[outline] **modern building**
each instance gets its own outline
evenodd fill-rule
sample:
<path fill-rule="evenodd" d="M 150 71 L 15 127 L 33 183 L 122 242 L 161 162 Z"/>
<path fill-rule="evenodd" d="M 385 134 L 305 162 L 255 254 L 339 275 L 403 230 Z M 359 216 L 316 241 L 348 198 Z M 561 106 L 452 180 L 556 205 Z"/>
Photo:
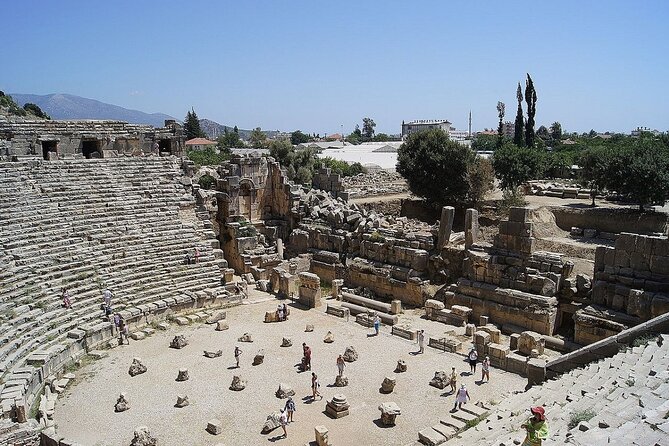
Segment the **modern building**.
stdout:
<path fill-rule="evenodd" d="M 414 121 L 402 122 L 402 139 L 404 140 L 408 135 L 425 130 L 436 128 L 438 128 L 449 134 L 451 130 L 451 123 L 447 120 L 412 120 Z"/>
<path fill-rule="evenodd" d="M 217 143 L 214 141 L 209 140 L 205 138 L 194 138 L 186 141 L 185 143 L 187 150 L 204 150 L 208 148 L 215 148 Z"/>

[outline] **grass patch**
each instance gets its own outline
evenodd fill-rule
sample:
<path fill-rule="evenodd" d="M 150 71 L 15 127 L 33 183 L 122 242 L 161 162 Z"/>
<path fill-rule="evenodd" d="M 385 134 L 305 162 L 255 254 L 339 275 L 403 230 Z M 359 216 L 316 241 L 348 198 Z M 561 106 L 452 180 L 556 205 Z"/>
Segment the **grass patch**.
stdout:
<path fill-rule="evenodd" d="M 575 428 L 580 422 L 584 421 L 588 421 L 592 419 L 596 414 L 593 410 L 589 409 L 580 411 L 571 414 L 569 423 L 568 424 L 568 428 L 571 429 Z"/>
<path fill-rule="evenodd" d="M 29 418 L 36 419 L 39 411 L 40 402 L 43 395 L 44 390 L 44 386 L 42 386 L 35 399 L 29 413 Z"/>
<path fill-rule="evenodd" d="M 321 291 L 321 295 L 325 297 L 331 296 L 332 292 L 332 287 L 330 282 L 326 282 L 323 278 L 320 282 Z"/>
<path fill-rule="evenodd" d="M 386 238 L 377 231 L 374 231 L 370 236 L 369 240 L 372 242 L 380 242 L 382 243 L 386 241 Z"/>
<path fill-rule="evenodd" d="M 644 346 L 646 345 L 652 341 L 655 341 L 657 337 L 655 335 L 649 334 L 645 334 L 634 339 L 631 346 L 636 347 Z"/>
<path fill-rule="evenodd" d="M 512 207 L 525 207 L 527 204 L 524 194 L 518 189 L 512 190 L 504 190 L 502 195 L 502 199 L 498 205 L 498 213 L 502 215 L 508 215 L 509 209 Z"/>
<path fill-rule="evenodd" d="M 464 424 L 466 425 L 465 429 L 473 428 L 474 427 L 480 423 L 480 422 L 486 418 L 485 416 L 481 416 L 469 421 L 468 421 Z"/>

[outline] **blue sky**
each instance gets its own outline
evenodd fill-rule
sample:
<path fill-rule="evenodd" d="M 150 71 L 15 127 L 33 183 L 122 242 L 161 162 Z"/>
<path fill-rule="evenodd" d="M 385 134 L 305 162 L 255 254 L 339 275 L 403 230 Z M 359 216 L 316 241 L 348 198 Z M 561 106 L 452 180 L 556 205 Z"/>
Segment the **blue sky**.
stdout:
<path fill-rule="evenodd" d="M 243 128 L 261 127 L 268 130 L 296 130 L 320 133 L 348 132 L 367 115 L 377 122 L 377 132 L 399 133 L 402 120 L 445 118 L 464 130 L 470 108 L 474 130 L 496 126 L 496 101 L 506 102 L 507 120 L 514 120 L 516 83 L 531 73 L 538 93 L 537 125 L 559 121 L 566 131 L 628 131 L 639 125 L 669 130 L 669 1 L 438 1 L 234 1 L 166 0 L 74 1 L 3 0 L 2 4 L 0 91 L 38 94 L 69 93 L 148 112 L 164 112 L 182 119 L 192 105 L 200 117 Z"/>

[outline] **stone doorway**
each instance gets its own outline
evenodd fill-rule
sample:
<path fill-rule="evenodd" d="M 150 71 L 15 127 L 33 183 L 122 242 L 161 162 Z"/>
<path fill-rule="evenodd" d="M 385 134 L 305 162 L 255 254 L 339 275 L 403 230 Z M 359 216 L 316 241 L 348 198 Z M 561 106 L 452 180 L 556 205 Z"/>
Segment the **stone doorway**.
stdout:
<path fill-rule="evenodd" d="M 57 141 L 41 141 L 42 151 L 43 156 L 44 160 L 48 160 L 54 157 L 55 155 L 57 158 Z"/>
<path fill-rule="evenodd" d="M 167 153 L 171 154 L 172 152 L 172 143 L 171 139 L 160 139 L 158 145 L 159 143 L 159 153 L 167 152 Z"/>
<path fill-rule="evenodd" d="M 83 156 L 87 159 L 96 158 L 102 158 L 101 149 L 101 145 L 99 140 L 91 140 L 82 140 L 81 144 L 82 146 L 82 152 Z"/>

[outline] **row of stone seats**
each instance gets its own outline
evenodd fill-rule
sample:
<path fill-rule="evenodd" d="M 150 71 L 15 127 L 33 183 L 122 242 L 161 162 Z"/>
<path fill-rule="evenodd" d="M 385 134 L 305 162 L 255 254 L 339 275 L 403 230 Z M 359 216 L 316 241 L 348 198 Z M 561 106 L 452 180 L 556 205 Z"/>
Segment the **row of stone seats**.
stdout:
<path fill-rule="evenodd" d="M 36 368 L 26 367 L 26 357 L 37 351 L 55 351 L 77 338 L 78 329 L 96 327 L 102 322 L 102 289 L 109 288 L 114 293 L 113 310 L 134 314 L 135 310 L 152 302 L 213 296 L 227 294 L 220 284 L 221 268 L 227 267 L 212 230 L 204 230 L 204 224 L 195 217 L 192 198 L 176 180 L 180 175 L 177 158 L 121 158 L 103 160 L 29 161 L 0 164 L 0 179 L 9 180 L 9 187 L 0 190 L 0 202 L 3 223 L 0 229 L 0 371 L 11 377 L 18 371 L 35 374 Z M 4 412 L 18 387 L 0 383 L 0 399 Z M 70 290 L 74 308 L 67 310 L 61 307 L 62 288 Z M 185 265 L 185 255 L 192 256 L 196 246 L 201 250 L 198 264 Z M 186 223 L 180 219 L 179 214 L 186 211 L 193 214 Z"/>
<path fill-rule="evenodd" d="M 531 415 L 528 408 L 540 405 L 545 407 L 550 436 L 543 444 L 568 444 L 592 446 L 610 444 L 641 445 L 665 444 L 669 434 L 669 422 L 666 418 L 669 408 L 669 336 L 663 334 L 656 340 L 650 340 L 647 344 L 627 349 L 610 358 L 591 363 L 586 367 L 574 370 L 557 378 L 506 399 L 499 403 L 487 418 L 447 444 L 461 444 L 464 438 L 468 444 L 486 444 L 495 446 L 519 444 L 523 441 L 525 433 L 520 427 Z"/>

